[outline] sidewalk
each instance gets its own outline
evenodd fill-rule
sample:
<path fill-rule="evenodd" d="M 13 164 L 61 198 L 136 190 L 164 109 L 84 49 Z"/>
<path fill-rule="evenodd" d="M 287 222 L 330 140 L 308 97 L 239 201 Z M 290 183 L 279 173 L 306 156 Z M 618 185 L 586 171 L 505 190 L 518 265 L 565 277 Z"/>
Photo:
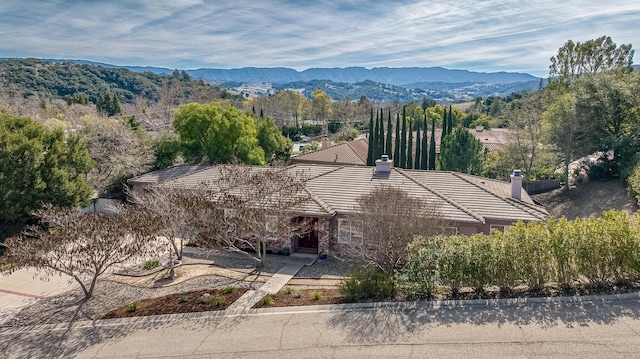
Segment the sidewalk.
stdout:
<path fill-rule="evenodd" d="M 34 303 L 40 299 L 61 294 L 76 288 L 77 283 L 67 276 L 60 276 L 56 275 L 44 280 L 40 279 L 35 269 L 21 269 L 9 274 L 0 274 L 0 324 L 4 323 L 22 308 Z"/>

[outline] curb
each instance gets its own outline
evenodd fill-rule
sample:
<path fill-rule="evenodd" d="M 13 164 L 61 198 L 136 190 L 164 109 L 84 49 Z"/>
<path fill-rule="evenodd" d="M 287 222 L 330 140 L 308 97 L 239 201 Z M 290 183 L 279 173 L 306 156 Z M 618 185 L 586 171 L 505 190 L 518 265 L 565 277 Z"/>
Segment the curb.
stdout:
<path fill-rule="evenodd" d="M 23 333 L 33 331 L 65 331 L 70 329 L 111 327 L 122 326 L 132 327 L 139 325 L 144 328 L 151 324 L 159 324 L 181 320 L 203 320 L 221 318 L 246 317 L 253 316 L 304 313 L 351 311 L 386 308 L 392 308 L 402 310 L 411 310 L 415 309 L 434 310 L 470 307 L 489 307 L 538 304 L 567 303 L 613 302 L 640 299 L 640 292 L 604 295 L 591 295 L 579 297 L 544 297 L 466 300 L 438 300 L 430 301 L 426 300 L 405 302 L 376 302 L 282 307 L 226 311 L 213 311 L 159 315 L 129 318 L 101 319 L 89 321 L 80 321 L 71 323 L 42 324 L 27 326 L 0 326 L 0 332 L 11 333 Z"/>

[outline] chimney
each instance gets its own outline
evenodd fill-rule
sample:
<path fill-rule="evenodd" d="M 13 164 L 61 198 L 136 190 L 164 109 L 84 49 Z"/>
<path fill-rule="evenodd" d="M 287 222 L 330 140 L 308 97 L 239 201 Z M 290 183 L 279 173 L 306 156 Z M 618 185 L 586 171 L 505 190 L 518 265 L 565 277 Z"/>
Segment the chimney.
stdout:
<path fill-rule="evenodd" d="M 331 142 L 327 136 L 324 136 L 321 143 L 321 148 L 325 149 L 331 146 Z"/>
<path fill-rule="evenodd" d="M 379 159 L 375 161 L 376 165 L 375 173 L 390 173 L 392 167 L 392 163 L 393 162 L 389 161 L 388 155 L 381 155 L 381 159 Z"/>
<path fill-rule="evenodd" d="M 514 170 L 512 175 L 510 176 L 511 178 L 511 197 L 518 200 L 521 200 L 522 187 L 522 183 L 523 179 L 521 170 Z"/>

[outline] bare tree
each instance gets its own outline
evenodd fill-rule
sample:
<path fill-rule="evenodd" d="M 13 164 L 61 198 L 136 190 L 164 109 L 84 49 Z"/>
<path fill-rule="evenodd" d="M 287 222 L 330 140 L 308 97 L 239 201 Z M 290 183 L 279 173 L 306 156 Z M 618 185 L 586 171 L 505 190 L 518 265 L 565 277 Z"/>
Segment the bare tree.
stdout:
<path fill-rule="evenodd" d="M 116 215 L 110 216 L 100 213 L 91 213 L 80 215 L 73 211 L 48 208 L 38 213 L 44 223 L 55 227 L 49 228 L 31 228 L 30 233 L 7 239 L 4 245 L 6 249 L 6 260 L 12 264 L 12 270 L 27 267 L 34 267 L 49 276 L 59 273 L 71 276 L 81 287 L 87 300 L 91 297 L 99 277 L 115 266 L 148 256 L 158 254 L 159 247 L 155 238 L 156 223 L 142 212 L 128 207 L 121 207 Z"/>
<path fill-rule="evenodd" d="M 339 228 L 339 236 L 344 235 L 346 231 L 351 233 L 351 244 L 343 244 L 341 248 L 346 255 L 364 260 L 382 269 L 385 273 L 392 274 L 404 265 L 407 252 L 407 246 L 416 235 L 430 236 L 444 233 L 451 225 L 449 221 L 445 220 L 438 210 L 437 206 L 411 194 L 399 188 L 383 185 L 359 198 L 354 213 L 348 217 L 350 228 Z"/>
<path fill-rule="evenodd" d="M 209 181 L 187 188 L 187 185 L 169 184 L 152 189 L 148 193 L 135 195 L 135 201 L 142 203 L 151 212 L 160 219 L 162 234 L 168 238 L 181 238 L 197 234 L 200 244 L 217 248 L 223 248 L 247 254 L 261 266 L 265 257 L 268 243 L 284 243 L 297 233 L 306 229 L 307 223 L 303 221 L 296 222 L 291 220 L 300 215 L 302 207 L 311 198 L 304 188 L 304 174 L 290 171 L 286 168 L 256 167 L 237 165 L 220 165 L 215 168 L 215 173 Z M 176 246 L 174 239 L 169 239 Z"/>

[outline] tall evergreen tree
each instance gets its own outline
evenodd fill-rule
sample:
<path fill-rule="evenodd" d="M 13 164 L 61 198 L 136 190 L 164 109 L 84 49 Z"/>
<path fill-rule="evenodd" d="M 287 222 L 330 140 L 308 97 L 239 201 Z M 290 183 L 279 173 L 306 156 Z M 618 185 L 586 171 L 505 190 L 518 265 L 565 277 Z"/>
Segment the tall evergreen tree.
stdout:
<path fill-rule="evenodd" d="M 422 152 L 421 156 L 420 169 L 425 170 L 428 168 L 428 146 L 427 131 L 428 127 L 427 116 L 425 112 L 425 116 L 423 122 L 423 129 L 422 144 L 421 148 Z"/>
<path fill-rule="evenodd" d="M 406 168 L 407 152 L 407 134 L 406 111 L 406 107 L 403 107 L 402 126 L 401 138 L 400 151 L 400 162 L 399 167 L 404 168 Z"/>
<path fill-rule="evenodd" d="M 442 146 L 443 141 L 448 132 L 447 131 L 447 126 L 448 120 L 447 115 L 447 111 L 445 108 L 444 111 L 442 125 L 442 132 L 441 137 L 440 146 Z"/>
<path fill-rule="evenodd" d="M 421 130 L 420 132 L 422 120 L 418 119 L 416 121 L 416 146 L 414 162 L 414 168 L 416 169 L 420 169 L 421 154 Z"/>
<path fill-rule="evenodd" d="M 371 109 L 370 119 L 369 126 L 368 150 L 367 157 L 367 165 L 371 167 L 374 163 L 374 153 L 375 139 L 374 132 L 373 113 L 373 109 Z"/>
<path fill-rule="evenodd" d="M 396 117 L 395 136 L 394 147 L 393 160 L 393 164 L 395 167 L 399 167 L 400 153 L 400 118 L 398 112 Z"/>
<path fill-rule="evenodd" d="M 430 138 L 429 151 L 428 169 L 431 170 L 435 170 L 436 168 L 436 152 L 435 131 L 435 117 L 432 117 L 432 129 Z"/>
<path fill-rule="evenodd" d="M 380 123 L 378 137 L 378 154 L 377 159 L 381 158 L 381 154 L 385 154 L 385 144 L 384 123 L 383 110 L 381 107 L 380 112 Z"/>
<path fill-rule="evenodd" d="M 392 153 L 392 126 L 391 113 L 390 109 L 388 113 L 387 130 L 387 134 L 385 148 L 384 154 L 391 155 Z"/>
<path fill-rule="evenodd" d="M 380 155 L 379 150 L 379 145 L 380 141 L 379 137 L 380 125 L 380 121 L 378 112 L 376 110 L 376 117 L 374 133 L 374 145 L 373 152 L 374 156 L 372 160 L 372 165 L 375 165 L 375 161 L 379 158 Z"/>
<path fill-rule="evenodd" d="M 408 134 L 407 142 L 408 140 L 407 151 L 407 155 L 406 166 L 405 168 L 409 169 L 413 169 L 413 135 L 412 124 L 411 119 L 408 119 L 408 131 L 407 136 Z"/>
<path fill-rule="evenodd" d="M 450 104 L 448 115 L 447 131 L 447 135 L 451 134 L 453 129 L 453 125 L 452 108 Z"/>

